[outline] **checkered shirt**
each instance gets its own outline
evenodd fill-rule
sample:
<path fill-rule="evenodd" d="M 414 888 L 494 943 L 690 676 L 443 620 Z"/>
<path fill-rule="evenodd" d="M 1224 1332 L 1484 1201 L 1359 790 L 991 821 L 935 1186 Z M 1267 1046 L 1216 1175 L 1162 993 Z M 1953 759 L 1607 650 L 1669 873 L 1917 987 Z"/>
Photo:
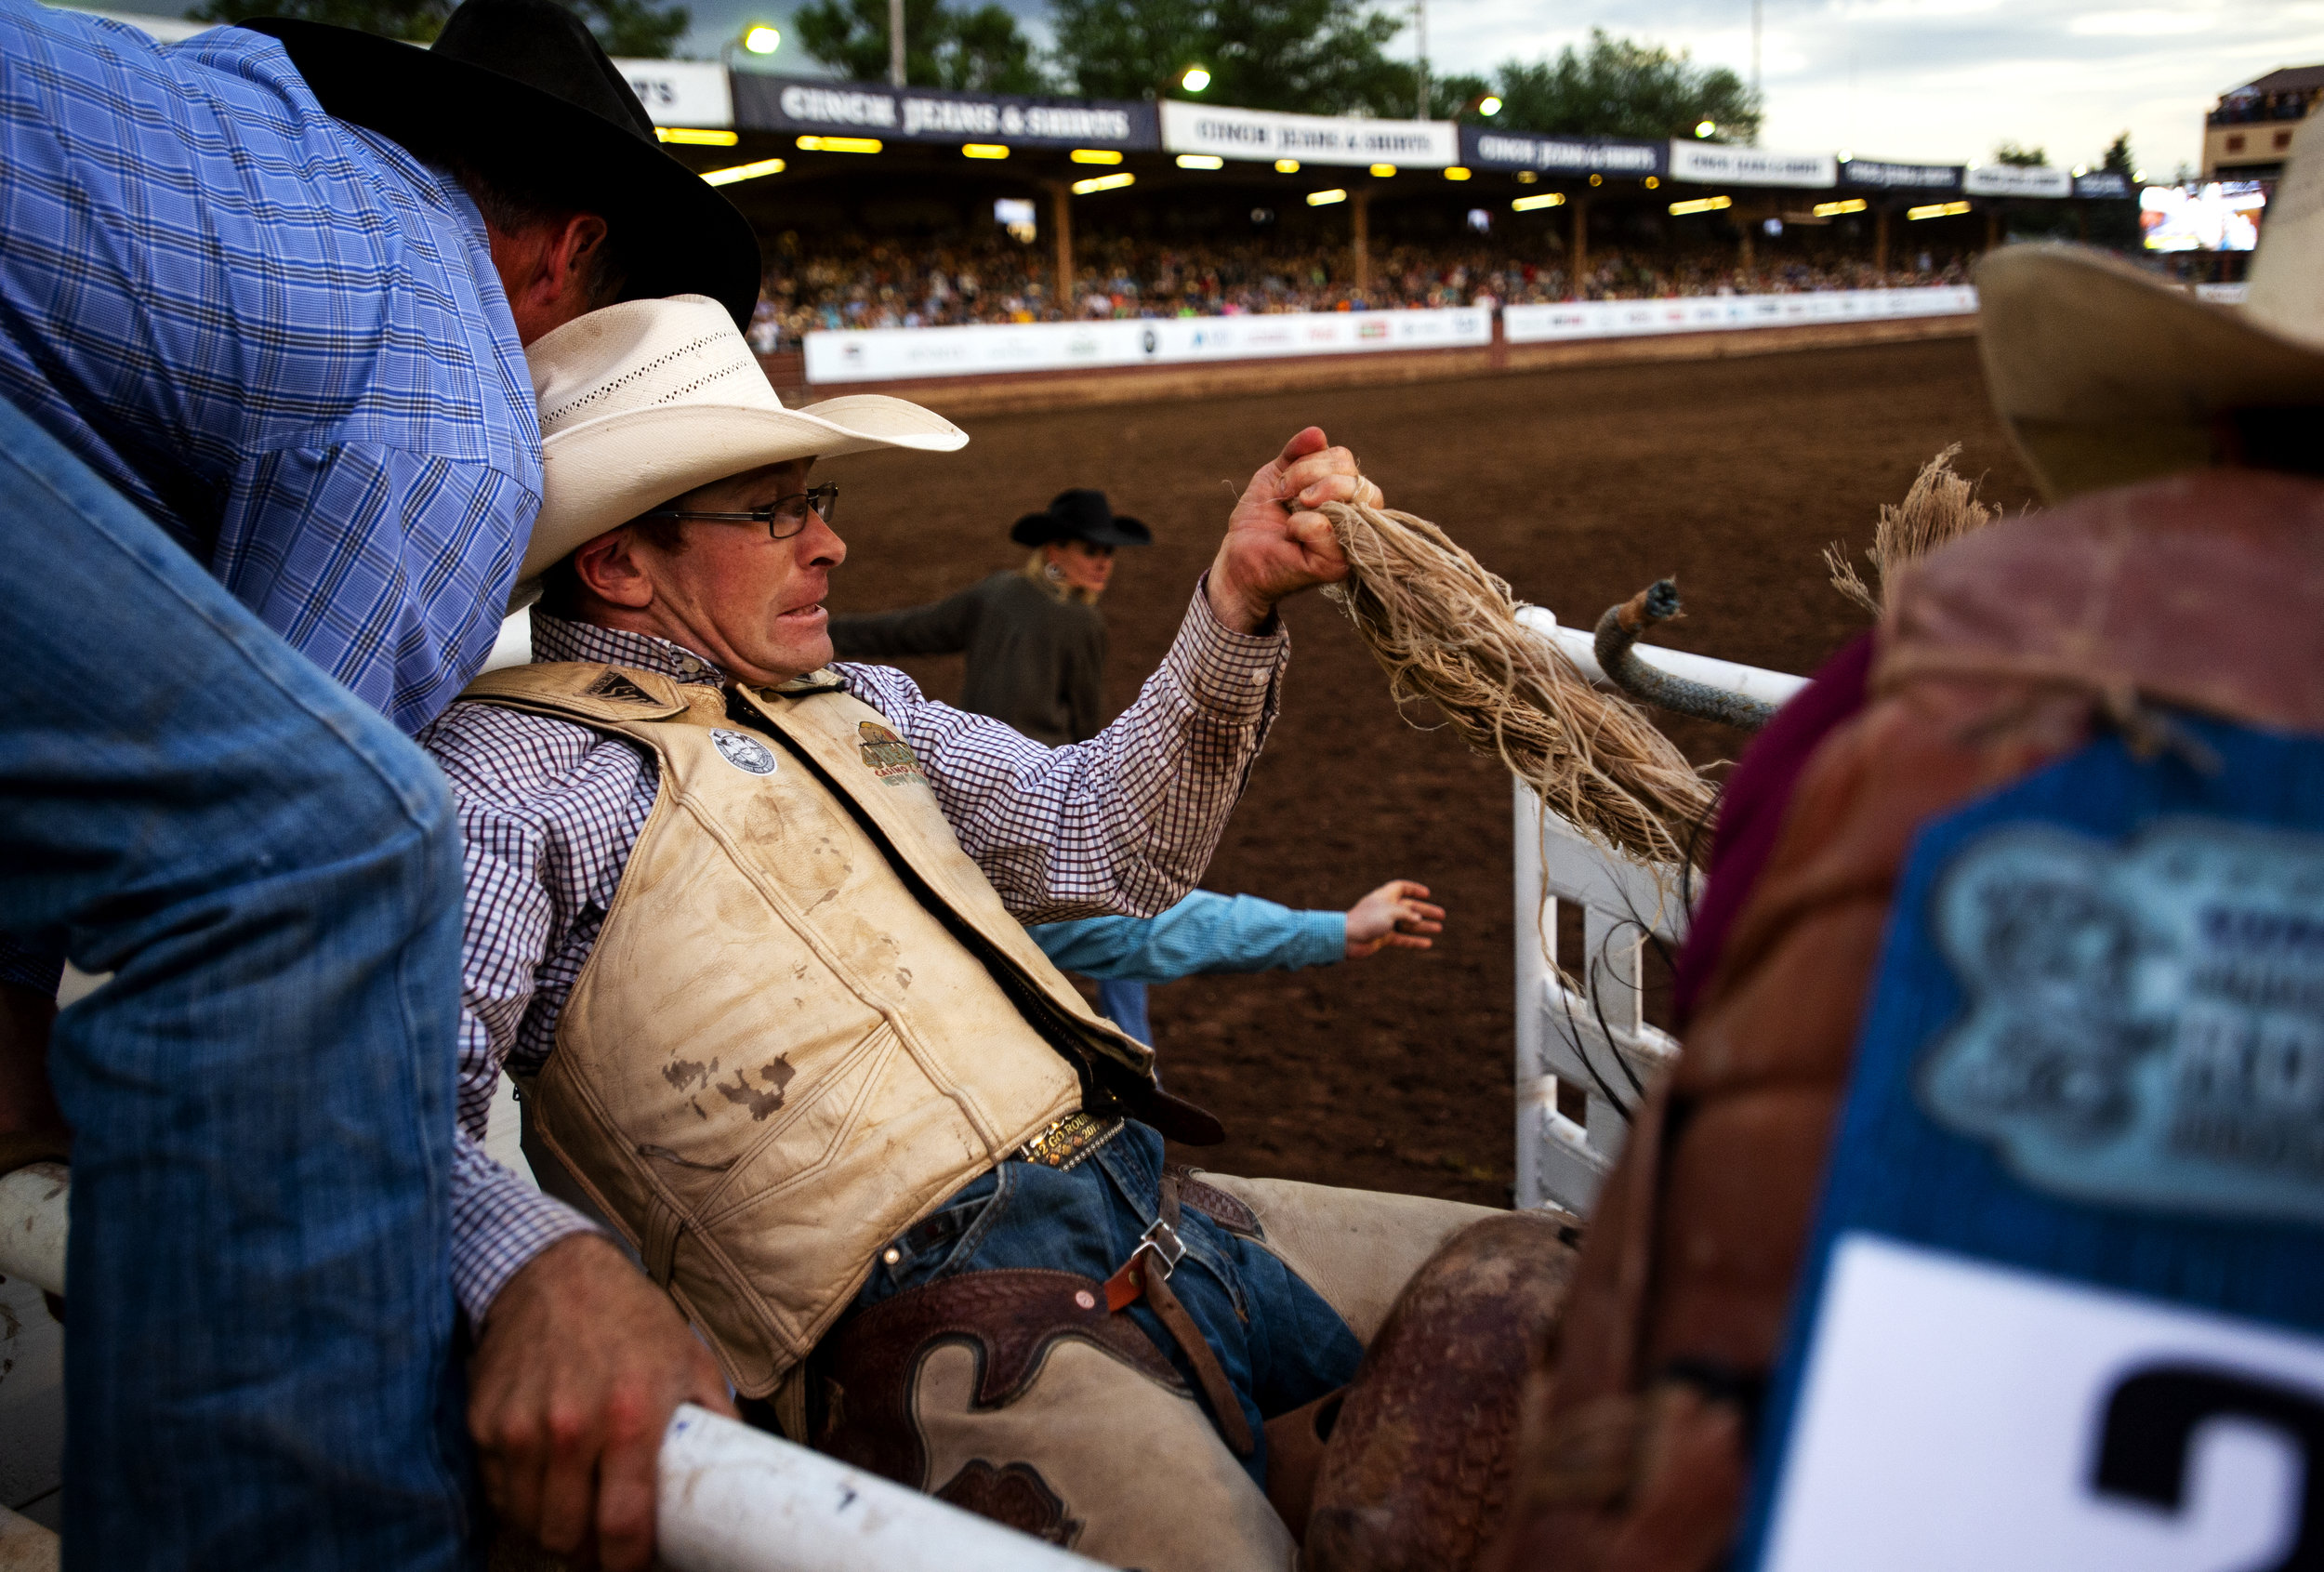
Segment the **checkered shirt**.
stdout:
<path fill-rule="evenodd" d="M 1205 869 L 1274 718 L 1288 634 L 1240 635 L 1220 626 L 1198 589 L 1178 638 L 1130 708 L 1091 742 L 1051 750 L 997 721 L 928 700 L 905 675 L 890 667 L 842 663 L 833 667 L 852 695 L 878 709 L 915 752 L 957 837 L 1021 921 L 1044 922 L 1118 912 L 1151 917 L 1182 898 Z M 510 1275 L 549 1244 L 589 1224 L 495 1163 L 481 1146 L 500 1070 L 536 1073 L 552 1050 L 561 1010 L 593 945 L 659 787 L 655 756 L 630 741 L 563 720 L 460 701 L 419 736 L 452 785 L 465 841 L 466 913 L 458 1146 L 454 1181 L 454 1288 L 469 1314 L 479 1320 Z M 709 661 L 657 638 L 562 621 L 534 614 L 536 660 L 605 662 L 702 684 L 720 681 Z"/>
<path fill-rule="evenodd" d="M 167 47 L 127 26 L 14 0 L 0 0 L 0 393 L 160 524 L 264 623 L 406 732 L 417 729 L 454 697 L 487 657 L 541 491 L 539 440 L 529 374 L 477 210 L 462 191 L 390 141 L 325 114 L 274 38 L 228 26 Z"/>

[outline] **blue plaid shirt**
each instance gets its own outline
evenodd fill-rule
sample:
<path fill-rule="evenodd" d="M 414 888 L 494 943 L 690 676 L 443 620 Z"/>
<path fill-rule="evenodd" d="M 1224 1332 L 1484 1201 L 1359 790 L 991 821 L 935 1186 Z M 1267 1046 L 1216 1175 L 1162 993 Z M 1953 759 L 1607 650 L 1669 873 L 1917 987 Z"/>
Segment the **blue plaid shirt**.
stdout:
<path fill-rule="evenodd" d="M 541 493 L 539 441 L 531 381 L 479 214 L 462 191 L 390 141 L 325 114 L 275 39 L 224 27 L 167 48 L 125 26 L 11 0 L 0 0 L 0 392 L 159 522 L 272 629 L 406 731 L 417 730 L 454 697 L 488 655 Z"/>

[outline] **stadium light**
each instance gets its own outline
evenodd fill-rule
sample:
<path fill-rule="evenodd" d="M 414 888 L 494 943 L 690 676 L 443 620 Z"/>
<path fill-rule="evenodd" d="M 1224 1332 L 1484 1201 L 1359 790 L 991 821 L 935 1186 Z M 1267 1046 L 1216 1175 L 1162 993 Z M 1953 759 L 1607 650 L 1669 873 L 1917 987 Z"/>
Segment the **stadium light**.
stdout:
<path fill-rule="evenodd" d="M 1645 189 L 1650 191 L 1657 189 L 1660 183 L 1658 177 L 1653 175 L 1649 175 L 1644 178 L 1643 184 Z"/>
<path fill-rule="evenodd" d="M 1077 164 L 1107 165 L 1118 165 L 1123 162 L 1124 154 L 1116 150 L 1073 149 L 1069 155 L 1071 161 Z"/>
<path fill-rule="evenodd" d="M 1593 187 L 1601 186 L 1604 182 L 1603 174 L 1593 173 L 1588 178 L 1588 183 Z"/>
<path fill-rule="evenodd" d="M 1011 152 L 1006 145 L 971 143 L 962 145 L 962 153 L 968 158 L 984 160 L 1006 160 Z"/>
<path fill-rule="evenodd" d="M 1274 161 L 1274 166 L 1276 172 L 1283 174 L 1297 174 L 1301 166 L 1297 159 L 1284 158 Z"/>
<path fill-rule="evenodd" d="M 1908 220 L 1921 220 L 1964 214 L 1971 212 L 1971 204 L 1965 200 L 1949 203 L 1911 207 L 1908 209 L 1906 215 Z"/>
<path fill-rule="evenodd" d="M 1204 67 L 1195 66 L 1187 69 L 1181 78 L 1181 86 L 1187 91 L 1196 93 L 1204 91 L 1211 82 L 1211 73 Z"/>
<path fill-rule="evenodd" d="M 878 139 L 803 135 L 796 138 L 796 145 L 800 151 L 871 154 L 883 152 L 883 144 Z"/>
<path fill-rule="evenodd" d="M 1670 204 L 1668 210 L 1671 216 L 1685 216 L 1726 209 L 1733 205 L 1731 197 L 1724 194 L 1714 197 L 1684 201 Z"/>
<path fill-rule="evenodd" d="M 1496 96 L 1488 95 L 1480 100 L 1477 107 L 1480 113 L 1487 117 L 1495 115 L 1504 107 L 1503 100 Z"/>
<path fill-rule="evenodd" d="M 781 43 L 781 33 L 775 27 L 764 24 L 757 24 L 749 27 L 745 33 L 742 40 L 743 47 L 749 53 L 759 55 L 770 55 L 776 52 Z"/>
<path fill-rule="evenodd" d="M 1868 205 L 1864 199 L 1849 199 L 1816 205 L 1812 209 L 1813 215 L 1818 218 L 1829 218 L 1846 214 L 1867 211 Z"/>
<path fill-rule="evenodd" d="M 1072 183 L 1071 190 L 1075 195 L 1086 195 L 1127 187 L 1134 183 L 1136 177 L 1133 173 L 1123 172 L 1077 181 Z"/>
<path fill-rule="evenodd" d="M 1537 183 L 1538 178 L 1538 173 L 1531 170 L 1521 170 L 1516 173 L 1515 178 L 1519 183 L 1529 184 Z"/>
<path fill-rule="evenodd" d="M 1377 163 L 1369 166 L 1368 173 L 1375 178 L 1393 178 L 1398 172 L 1398 166 L 1392 164 Z"/>
<path fill-rule="evenodd" d="M 1714 135 L 1717 129 L 1716 122 L 1706 119 L 1697 123 L 1694 129 L 1695 136 L 1699 139 L 1706 139 Z"/>
<path fill-rule="evenodd" d="M 782 158 L 772 158 L 706 172 L 701 177 L 705 183 L 714 187 L 729 185 L 782 172 L 786 165 Z"/>
<path fill-rule="evenodd" d="M 1202 154 L 1181 154 L 1176 157 L 1177 166 L 1187 169 L 1216 170 L 1223 166 L 1224 160 L 1221 156 Z"/>
<path fill-rule="evenodd" d="M 1472 170 L 1462 166 L 1456 165 L 1447 167 L 1442 172 L 1447 180 L 1465 181 L 1472 178 Z"/>
<path fill-rule="evenodd" d="M 1512 211 L 1526 212 L 1565 205 L 1567 198 L 1563 192 L 1553 192 L 1515 199 L 1512 205 Z"/>
<path fill-rule="evenodd" d="M 2072 167 L 2070 172 L 2073 177 L 2078 178 L 2086 176 L 2089 171 L 2087 165 L 2077 165 Z"/>
<path fill-rule="evenodd" d="M 1310 192 L 1306 198 L 1307 205 L 1311 206 L 1321 206 L 1345 202 L 1348 192 L 1343 189 L 1333 189 Z"/>
<path fill-rule="evenodd" d="M 680 127 L 662 127 L 656 126 L 657 140 L 667 144 L 720 147 L 737 146 L 739 139 L 737 133 L 729 130 Z"/>

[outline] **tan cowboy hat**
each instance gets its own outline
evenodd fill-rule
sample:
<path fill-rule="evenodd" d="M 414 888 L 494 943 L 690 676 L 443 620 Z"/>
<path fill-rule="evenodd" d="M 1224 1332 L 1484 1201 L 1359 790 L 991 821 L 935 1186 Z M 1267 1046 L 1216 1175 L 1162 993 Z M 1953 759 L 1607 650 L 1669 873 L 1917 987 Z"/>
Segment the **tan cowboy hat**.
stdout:
<path fill-rule="evenodd" d="M 512 610 L 536 600 L 542 573 L 578 547 L 698 486 L 773 463 L 891 447 L 949 453 L 966 445 L 967 434 L 930 410 L 891 396 L 852 394 L 798 410 L 786 409 L 722 305 L 706 296 L 685 295 L 618 304 L 583 315 L 536 340 L 526 350 L 539 412 L 545 494 L 510 601 Z"/>
<path fill-rule="evenodd" d="M 2046 494 L 2053 499 L 2213 464 L 2233 456 L 2238 421 L 2283 411 L 2324 445 L 2324 416 L 2289 413 L 2324 409 L 2324 115 L 2314 115 L 2296 133 L 2284 173 L 2268 204 L 2243 306 L 2209 303 L 2119 258 L 2087 247 L 2050 244 L 2013 246 L 1988 257 L 1977 271 L 1982 352 L 1991 395 Z"/>

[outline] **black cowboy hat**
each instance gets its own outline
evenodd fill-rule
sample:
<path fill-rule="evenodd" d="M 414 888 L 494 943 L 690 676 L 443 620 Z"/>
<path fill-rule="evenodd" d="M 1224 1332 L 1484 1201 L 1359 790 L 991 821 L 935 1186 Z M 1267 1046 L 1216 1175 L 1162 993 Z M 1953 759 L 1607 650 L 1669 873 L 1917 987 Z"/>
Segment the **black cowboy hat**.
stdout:
<path fill-rule="evenodd" d="M 1146 525 L 1133 518 L 1114 516 L 1103 492 L 1086 488 L 1062 492 L 1045 511 L 1023 516 L 1011 529 L 1010 538 L 1017 544 L 1035 547 L 1056 541 L 1076 540 L 1115 548 L 1150 544 L 1153 536 Z"/>
<path fill-rule="evenodd" d="M 380 133 L 425 157 L 458 154 L 488 172 L 504 165 L 554 190 L 570 190 L 574 205 L 605 215 L 631 298 L 701 293 L 720 301 L 740 326 L 746 325 L 759 296 L 761 267 L 758 242 L 746 219 L 718 192 L 661 149 L 651 118 L 586 26 L 558 0 L 466 0 L 428 50 L 342 27 L 284 18 L 252 19 L 242 25 L 278 38 L 326 112 Z"/>

